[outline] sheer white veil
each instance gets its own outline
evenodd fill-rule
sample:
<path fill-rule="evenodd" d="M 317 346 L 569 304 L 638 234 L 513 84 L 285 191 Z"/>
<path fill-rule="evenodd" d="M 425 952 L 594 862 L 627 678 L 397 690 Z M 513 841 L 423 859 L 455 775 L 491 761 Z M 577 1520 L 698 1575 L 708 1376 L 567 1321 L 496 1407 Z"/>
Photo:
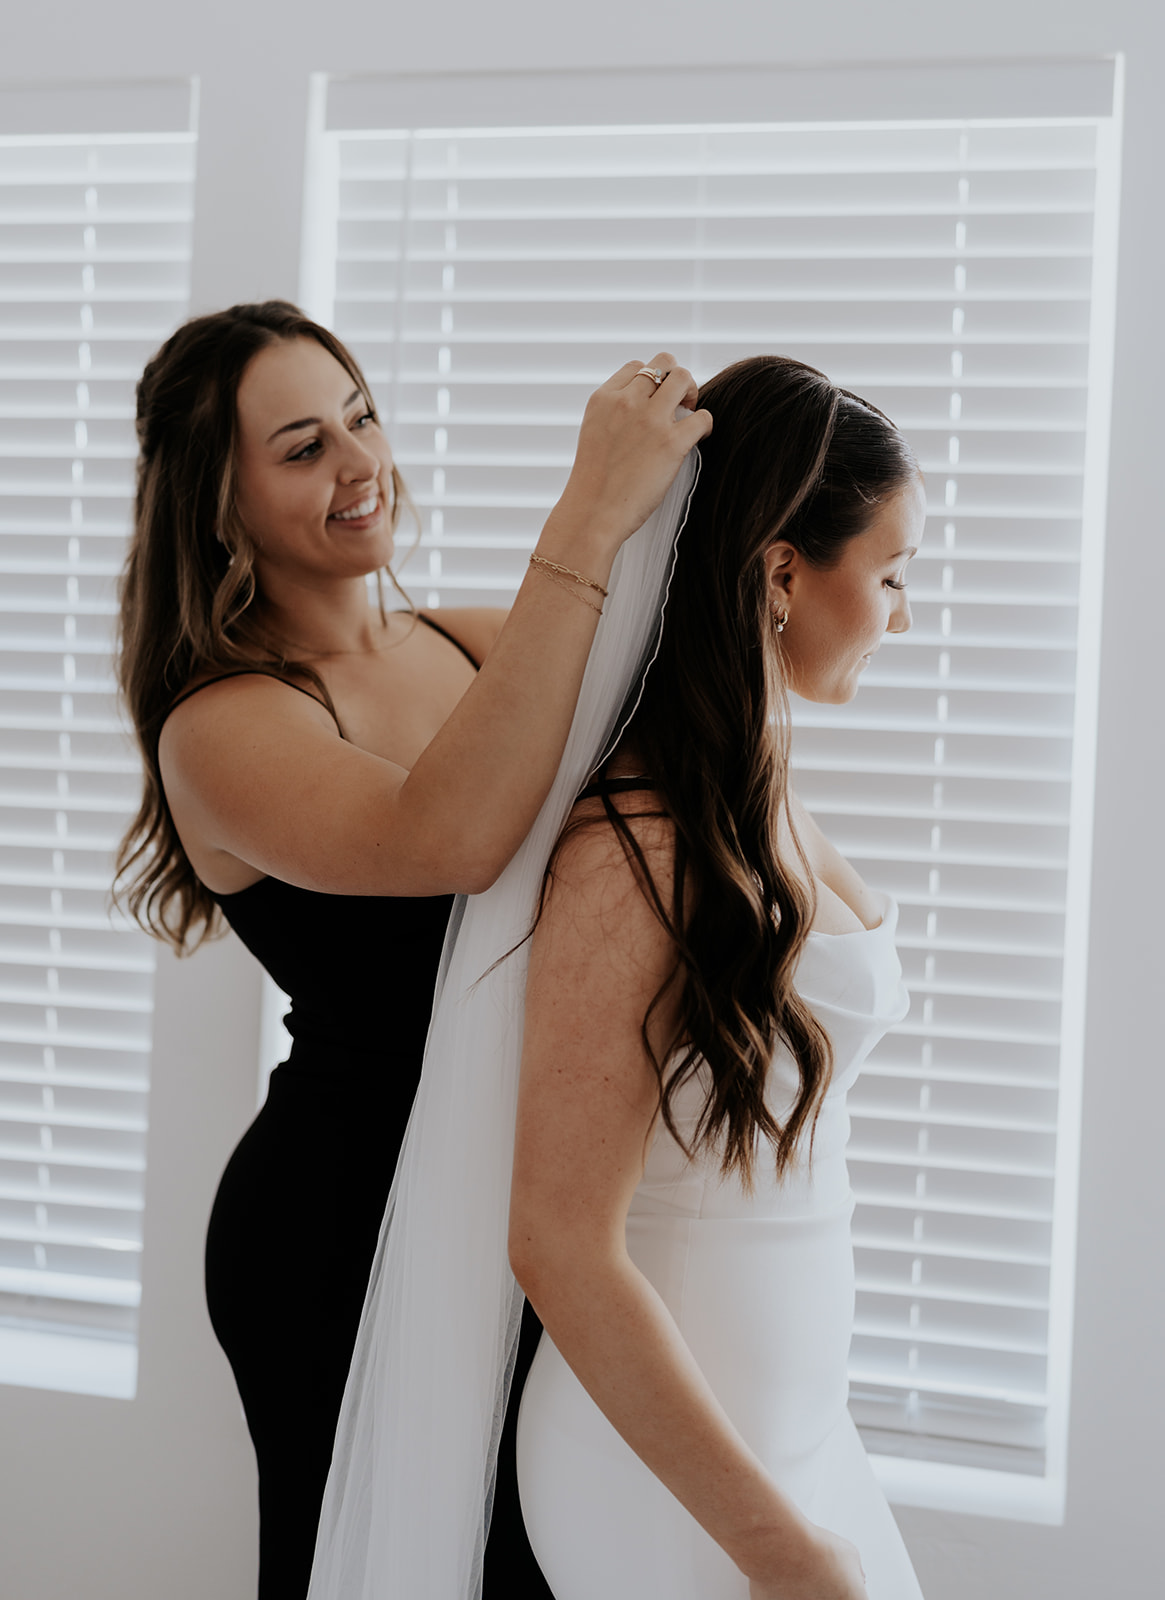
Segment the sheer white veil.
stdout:
<path fill-rule="evenodd" d="M 525 842 L 492 889 L 456 901 L 447 936 L 420 1084 L 385 1214 L 344 1398 L 318 1535 L 308 1600 L 478 1600 L 499 1437 L 515 1352 L 523 1297 L 507 1265 L 508 1213 L 529 933 L 547 860 L 576 796 L 620 732 L 619 714 L 632 698 L 657 649 L 675 551 L 700 466 L 693 449 L 659 509 L 624 546 L 617 559 L 564 755 L 553 788 Z"/>

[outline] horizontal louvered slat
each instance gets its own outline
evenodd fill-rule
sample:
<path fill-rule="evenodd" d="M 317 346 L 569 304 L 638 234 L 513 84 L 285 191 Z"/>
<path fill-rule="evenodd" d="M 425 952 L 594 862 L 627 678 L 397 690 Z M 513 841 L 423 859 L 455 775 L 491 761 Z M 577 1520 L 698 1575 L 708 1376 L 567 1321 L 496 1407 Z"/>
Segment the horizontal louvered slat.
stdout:
<path fill-rule="evenodd" d="M 108 1341 L 135 1338 L 154 961 L 150 942 L 108 911 L 112 855 L 139 795 L 138 763 L 117 709 L 110 666 L 116 578 L 122 563 L 133 492 L 133 389 L 143 363 L 187 309 L 194 151 L 190 135 L 0 140 L 0 1321 L 9 1331 L 0 1347 L 0 1375 L 15 1333 L 60 1332 Z M 43 1357 L 38 1381 L 52 1381 Z"/>
<path fill-rule="evenodd" d="M 852 706 L 795 705 L 794 773 L 803 798 L 857 868 L 900 900 L 900 943 L 913 1011 L 877 1048 L 851 1099 L 859 1289 L 852 1407 L 873 1449 L 1037 1474 L 1044 1468 L 1050 1305 L 1063 998 L 1073 840 L 1072 774 L 1081 562 L 1087 552 L 1085 466 L 1098 160 L 1096 121 L 996 124 L 352 132 L 333 134 L 335 183 L 324 208 L 334 221 L 332 325 L 353 345 L 382 401 L 423 525 L 401 574 L 428 606 L 508 602 L 545 513 L 564 483 L 588 390 L 633 353 L 669 347 L 701 377 L 758 350 L 775 349 L 819 366 L 899 419 L 927 475 L 928 531 L 910 578 L 915 628 L 881 648 Z"/>
<path fill-rule="evenodd" d="M 140 1302 L 140 1283 L 133 1278 L 101 1275 L 89 1276 L 82 1269 L 82 1263 L 63 1249 L 58 1252 L 62 1260 L 61 1268 L 56 1270 L 46 1265 L 30 1270 L 4 1264 L 2 1257 L 5 1252 L 0 1241 L 0 1293 L 32 1297 L 41 1301 L 55 1299 L 134 1307 Z"/>

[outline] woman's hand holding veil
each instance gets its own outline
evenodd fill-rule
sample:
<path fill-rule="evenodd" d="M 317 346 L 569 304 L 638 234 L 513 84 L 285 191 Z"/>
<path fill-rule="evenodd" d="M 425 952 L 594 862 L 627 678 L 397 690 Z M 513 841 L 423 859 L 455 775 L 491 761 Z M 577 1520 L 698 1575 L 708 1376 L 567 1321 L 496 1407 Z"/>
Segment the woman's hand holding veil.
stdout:
<path fill-rule="evenodd" d="M 562 496 L 549 519 L 537 549 L 545 555 L 567 531 L 576 544 L 580 525 L 585 523 L 591 537 L 602 541 L 610 557 L 660 504 L 685 456 L 712 430 L 711 413 L 694 409 L 699 391 L 693 376 L 666 351 L 654 355 L 648 369 L 633 361 L 626 364 L 591 395 L 585 411 L 572 472 Z M 648 375 L 651 370 L 665 375 L 660 382 Z"/>

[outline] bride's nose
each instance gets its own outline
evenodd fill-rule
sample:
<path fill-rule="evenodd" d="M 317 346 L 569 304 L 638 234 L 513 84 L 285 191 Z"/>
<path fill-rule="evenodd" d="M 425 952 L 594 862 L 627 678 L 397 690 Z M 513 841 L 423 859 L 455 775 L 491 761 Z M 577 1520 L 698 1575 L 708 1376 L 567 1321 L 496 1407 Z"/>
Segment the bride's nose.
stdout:
<path fill-rule="evenodd" d="M 887 623 L 886 632 L 894 634 L 906 633 L 912 625 L 912 615 L 908 597 L 904 589 L 895 594 L 895 603 Z"/>

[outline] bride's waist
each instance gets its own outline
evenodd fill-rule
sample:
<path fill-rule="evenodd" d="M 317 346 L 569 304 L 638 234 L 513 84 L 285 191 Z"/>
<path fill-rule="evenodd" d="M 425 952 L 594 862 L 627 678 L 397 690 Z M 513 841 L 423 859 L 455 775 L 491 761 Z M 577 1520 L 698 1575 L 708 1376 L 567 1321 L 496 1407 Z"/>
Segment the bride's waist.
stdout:
<path fill-rule="evenodd" d="M 845 1156 L 850 1124 L 842 1101 L 825 1105 L 811 1140 L 803 1137 L 784 1173 L 778 1176 L 773 1148 L 762 1139 L 755 1150 L 751 1185 L 745 1183 L 737 1172 L 723 1173 L 719 1151 L 702 1147 L 691 1157 L 665 1127 L 657 1128 L 642 1178 L 631 1201 L 631 1213 L 643 1215 L 681 1215 L 693 1218 L 788 1218 L 828 1215 L 853 1202 Z M 691 1145 L 698 1129 L 680 1124 L 680 1136 Z"/>

